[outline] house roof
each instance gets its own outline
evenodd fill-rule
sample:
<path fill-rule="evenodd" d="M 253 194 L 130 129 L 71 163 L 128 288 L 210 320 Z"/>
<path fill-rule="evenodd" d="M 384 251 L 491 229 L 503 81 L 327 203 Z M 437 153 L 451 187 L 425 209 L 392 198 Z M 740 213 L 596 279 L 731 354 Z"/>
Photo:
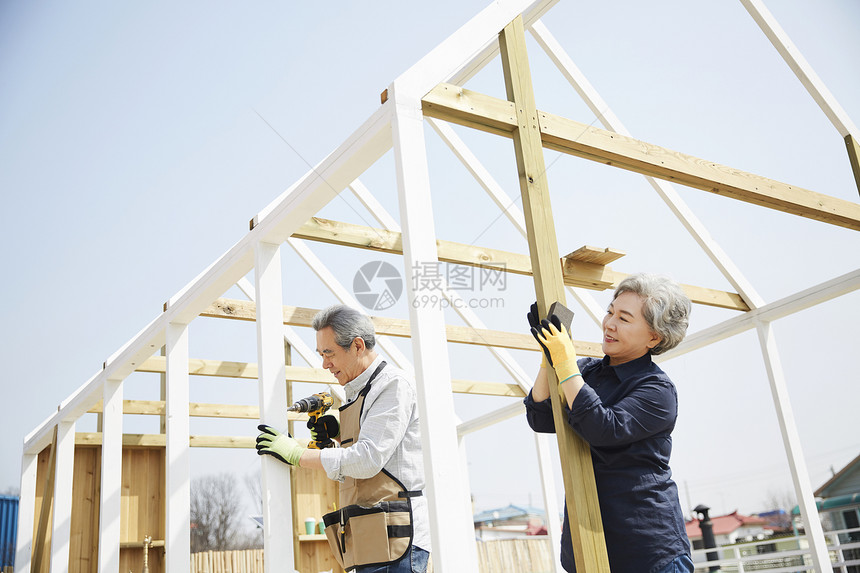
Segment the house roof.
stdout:
<path fill-rule="evenodd" d="M 494 521 L 502 521 L 530 516 L 544 516 L 546 512 L 542 509 L 511 505 L 502 508 L 487 510 L 474 514 L 473 519 L 473 523 L 480 523 Z"/>
<path fill-rule="evenodd" d="M 860 472 L 860 455 L 858 455 L 831 478 L 815 491 L 814 494 L 817 497 L 828 497 L 828 491 L 830 487 L 835 485 L 849 474 L 856 470 Z"/>
<path fill-rule="evenodd" d="M 860 505 L 860 491 L 858 493 L 843 495 L 816 501 L 816 508 L 819 512 L 832 510 L 849 506 Z M 799 506 L 795 506 L 791 512 L 793 516 L 800 515 L 800 511 Z"/>
<path fill-rule="evenodd" d="M 728 535 L 740 527 L 745 526 L 759 525 L 763 527 L 768 525 L 768 520 L 761 517 L 753 516 L 743 516 L 736 511 L 727 515 L 711 517 L 714 535 Z M 697 538 L 702 536 L 700 525 L 700 520 L 695 519 L 685 522 L 686 530 L 688 538 Z"/>

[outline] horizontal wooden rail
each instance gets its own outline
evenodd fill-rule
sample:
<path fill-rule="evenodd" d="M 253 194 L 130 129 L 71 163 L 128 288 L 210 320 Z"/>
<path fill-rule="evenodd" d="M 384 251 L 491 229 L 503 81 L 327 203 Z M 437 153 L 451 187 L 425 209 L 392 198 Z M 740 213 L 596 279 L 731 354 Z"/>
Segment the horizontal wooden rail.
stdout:
<path fill-rule="evenodd" d="M 855 230 L 860 230 L 860 204 L 825 195 L 681 153 L 613 132 L 538 110 L 538 119 L 543 147 L 691 187 L 749 203 Z M 429 92 L 422 100 L 423 115 L 510 137 L 517 126 L 513 103 L 443 82 Z"/>
<path fill-rule="evenodd" d="M 502 396 L 525 397 L 523 391 L 517 384 L 455 379 L 452 382 L 452 391 L 456 393 Z M 253 419 L 259 419 L 259 408 L 255 406 L 192 403 L 189 410 L 190 416 Z M 209 373 L 201 375 L 248 379 L 257 379 L 257 364 L 232 363 L 230 368 L 219 368 L 220 361 L 194 359 L 190 361 L 196 368 L 192 374 Z M 333 385 L 339 383 L 327 370 L 292 366 L 286 366 L 286 379 L 293 382 L 316 383 Z M 125 400 L 123 404 L 123 413 L 130 414 L 164 415 L 164 401 L 141 401 Z M 166 364 L 165 356 L 153 356 L 138 367 L 138 372 L 164 373 Z M 289 413 L 291 420 L 306 420 L 307 416 L 303 414 Z M 101 412 L 101 400 L 90 412 L 95 413 Z"/>
<path fill-rule="evenodd" d="M 304 224 L 293 236 L 297 238 L 394 254 L 402 254 L 402 235 L 397 232 L 314 217 Z M 439 261 L 528 276 L 532 275 L 531 261 L 528 255 L 440 240 L 436 240 Z M 583 260 L 577 255 L 581 250 L 561 259 L 564 285 L 595 290 L 614 289 L 628 274 L 617 272 L 604 264 Z M 738 294 L 699 286 L 681 285 L 685 292 L 694 303 L 740 311 L 749 311 L 749 307 Z"/>
<path fill-rule="evenodd" d="M 540 351 L 538 344 L 530 334 L 499 331 L 448 325 L 446 327 L 447 339 L 450 342 L 521 350 Z M 256 320 L 256 306 L 254 302 L 220 298 L 200 314 L 205 317 L 222 318 L 251 321 Z M 401 337 L 409 337 L 411 333 L 409 320 L 371 316 L 377 334 Z M 312 318 L 319 310 L 307 308 L 284 306 L 284 325 L 310 327 Z M 577 352 L 580 356 L 602 357 L 601 344 L 575 340 L 574 344 Z M 288 379 L 294 379 L 288 374 Z"/>
<path fill-rule="evenodd" d="M 189 439 L 189 446 L 194 447 L 225 448 L 255 448 L 256 438 L 252 436 L 201 436 L 191 435 Z M 166 434 L 123 434 L 122 439 L 123 446 L 130 447 L 162 447 L 166 445 Z M 75 438 L 75 445 L 102 445 L 102 432 L 77 432 Z"/>

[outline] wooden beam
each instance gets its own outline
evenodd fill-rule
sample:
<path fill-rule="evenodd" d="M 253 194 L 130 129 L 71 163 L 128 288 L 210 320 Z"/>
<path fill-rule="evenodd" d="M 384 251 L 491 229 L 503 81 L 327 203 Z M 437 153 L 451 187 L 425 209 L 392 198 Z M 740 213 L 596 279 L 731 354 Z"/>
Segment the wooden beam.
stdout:
<path fill-rule="evenodd" d="M 342 246 L 347 246 L 395 254 L 402 254 L 401 234 L 396 232 L 324 219 L 314 217 L 303 226 L 293 237 Z M 628 275 L 614 271 L 605 265 L 623 256 L 623 252 L 613 249 L 601 249 L 585 246 L 561 259 L 565 285 L 596 290 L 614 289 Z M 532 272 L 531 262 L 526 255 L 470 245 L 438 240 L 437 245 L 440 261 L 530 276 Z M 694 303 L 748 312 L 749 307 L 739 294 L 697 286 L 681 285 Z M 311 316 L 304 312 L 297 312 L 295 318 L 309 324 Z M 224 309 L 227 313 L 233 309 Z"/>
<path fill-rule="evenodd" d="M 551 303 L 566 300 L 551 206 L 539 122 L 532 89 L 522 18 L 518 17 L 500 33 L 499 42 L 508 100 L 515 102 L 517 126 L 513 134 L 515 152 L 524 211 L 538 307 L 542 315 L 546 314 Z M 551 400 L 566 496 L 566 501 L 573 550 L 577 571 L 610 572 L 589 445 L 575 433 L 568 423 L 564 406 L 558 392 L 550 391 Z M 548 369 L 548 382 L 551 388 L 558 385 L 554 370 Z"/>
<path fill-rule="evenodd" d="M 456 393 L 524 397 L 524 393 L 518 384 L 452 379 L 452 391 Z M 190 403 L 190 416 L 247 419 L 258 419 L 260 410 L 255 406 L 216 404 Z M 317 383 L 334 385 L 338 382 L 327 370 L 319 369 L 287 366 L 286 371 L 287 379 L 294 382 Z M 162 415 L 164 410 L 164 401 L 125 400 L 123 404 L 123 414 L 154 415 Z M 155 373 L 160 373 L 164 368 L 164 361 L 159 357 L 151 357 L 137 371 Z M 228 374 L 213 374 L 216 376 L 251 379 L 256 379 L 256 364 L 248 364 L 240 363 L 244 366 L 241 377 Z M 289 412 L 289 421 L 307 421 L 307 415 Z M 88 411 L 97 414 L 102 411 L 101 401 Z M 210 362 L 217 365 L 218 361 L 196 360 L 191 361 L 204 366 Z M 209 370 L 216 371 L 214 366 Z"/>
<path fill-rule="evenodd" d="M 458 393 L 493 396 L 506 396 L 522 398 L 525 397 L 525 392 L 517 384 L 452 379 L 452 392 Z"/>
<path fill-rule="evenodd" d="M 844 139 L 847 149 L 851 166 L 855 180 L 858 189 L 858 193 L 860 193 L 860 144 L 851 134 L 847 134 Z"/>
<path fill-rule="evenodd" d="M 295 236 L 300 238 L 344 246 L 349 246 L 402 255 L 400 233 L 323 219 L 313 218 Z M 609 249 L 599 250 L 593 247 L 584 247 L 562 259 L 565 285 L 596 290 L 614 289 L 628 274 L 614 272 L 599 261 L 613 261 L 621 256 L 620 251 Z M 531 276 L 531 263 L 525 255 L 439 240 L 437 243 L 441 260 L 452 263 L 493 269 Z M 723 308 L 746 311 L 749 307 L 738 294 L 698 286 L 682 285 L 693 302 Z M 309 323 L 308 313 L 298 311 L 292 316 Z"/>
<path fill-rule="evenodd" d="M 629 274 L 617 272 L 608 267 L 601 267 L 597 265 L 592 265 L 568 258 L 563 258 L 562 263 L 565 286 L 580 286 L 584 282 L 589 281 L 595 290 L 615 289 Z M 681 287 L 693 303 L 745 312 L 751 310 L 740 294 L 691 285 L 681 284 Z M 576 285 L 568 277 L 577 276 Z"/>
<path fill-rule="evenodd" d="M 256 438 L 252 436 L 200 436 L 190 435 L 189 440 L 189 447 L 226 448 L 254 448 Z M 122 447 L 166 447 L 166 436 L 163 434 L 122 434 Z M 102 445 L 102 433 L 96 432 L 77 432 L 75 438 L 75 445 Z"/>
<path fill-rule="evenodd" d="M 542 145 L 550 149 L 688 186 L 749 203 L 855 230 L 860 230 L 860 204 L 821 194 L 701 159 L 639 140 L 544 112 L 537 112 Z M 512 110 L 514 104 L 456 86 L 441 83 L 424 97 L 423 108 L 425 115 L 482 130 L 509 136 L 516 123 L 498 125 L 502 118 L 507 116 L 498 110 L 506 105 Z M 493 118 L 493 130 L 489 130 L 485 124 L 488 117 Z"/>
<path fill-rule="evenodd" d="M 623 257 L 626 253 L 615 249 L 607 248 L 600 249 L 592 246 L 586 245 L 567 255 L 562 259 L 568 259 L 586 263 L 591 263 L 605 266 Z"/>
<path fill-rule="evenodd" d="M 398 232 L 335 221 L 314 217 L 302 226 L 292 237 L 342 246 L 351 246 L 375 251 L 403 255 L 402 235 Z M 461 264 L 525 275 L 531 274 L 531 266 L 528 256 L 495 249 L 441 240 L 436 240 L 438 257 L 441 262 Z"/>
<path fill-rule="evenodd" d="M 517 333 L 448 325 L 447 330 L 447 338 L 449 342 L 523 350 L 539 351 L 538 345 L 530 334 Z M 200 315 L 215 318 L 226 318 L 253 321 L 256 315 L 256 306 L 253 302 L 230 299 L 218 299 Z M 379 317 L 371 317 L 377 334 L 401 337 L 409 337 L 411 333 L 409 320 Z M 288 325 L 310 327 L 312 318 L 318 311 L 314 309 L 284 306 L 284 323 Z M 574 341 L 578 352 L 585 356 L 602 356 L 600 344 L 583 341 Z"/>

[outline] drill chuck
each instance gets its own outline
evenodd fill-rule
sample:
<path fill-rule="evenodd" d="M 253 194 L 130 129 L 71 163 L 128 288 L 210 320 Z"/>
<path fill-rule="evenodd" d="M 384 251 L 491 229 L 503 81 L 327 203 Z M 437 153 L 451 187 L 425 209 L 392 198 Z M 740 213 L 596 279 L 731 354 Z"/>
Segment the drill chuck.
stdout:
<path fill-rule="evenodd" d="M 315 395 L 307 398 L 303 398 L 295 402 L 287 411 L 303 413 L 312 411 L 321 407 L 321 401 Z"/>
<path fill-rule="evenodd" d="M 297 401 L 290 407 L 289 406 L 288 411 L 302 413 L 312 412 L 317 412 L 321 415 L 332 406 L 332 399 L 329 393 L 321 393 L 319 394 L 315 394 Z"/>

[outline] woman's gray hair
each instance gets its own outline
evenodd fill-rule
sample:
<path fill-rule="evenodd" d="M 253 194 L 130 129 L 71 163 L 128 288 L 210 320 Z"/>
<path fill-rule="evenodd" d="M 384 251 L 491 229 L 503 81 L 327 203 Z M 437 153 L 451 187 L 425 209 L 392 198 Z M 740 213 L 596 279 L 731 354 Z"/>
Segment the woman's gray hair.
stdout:
<path fill-rule="evenodd" d="M 344 305 L 333 305 L 317 313 L 312 320 L 312 326 L 316 332 L 331 326 L 335 336 L 335 342 L 344 349 L 349 349 L 355 337 L 362 338 L 368 350 L 373 350 L 375 343 L 375 330 L 371 319 L 366 315 L 354 309 Z"/>
<path fill-rule="evenodd" d="M 691 302 L 678 283 L 664 276 L 643 273 L 629 276 L 620 283 L 613 296 L 613 300 L 626 291 L 639 295 L 643 302 L 643 315 L 650 328 L 661 337 L 661 341 L 650 351 L 656 356 L 675 347 L 684 339 L 689 323 L 689 315 L 691 311 Z"/>

